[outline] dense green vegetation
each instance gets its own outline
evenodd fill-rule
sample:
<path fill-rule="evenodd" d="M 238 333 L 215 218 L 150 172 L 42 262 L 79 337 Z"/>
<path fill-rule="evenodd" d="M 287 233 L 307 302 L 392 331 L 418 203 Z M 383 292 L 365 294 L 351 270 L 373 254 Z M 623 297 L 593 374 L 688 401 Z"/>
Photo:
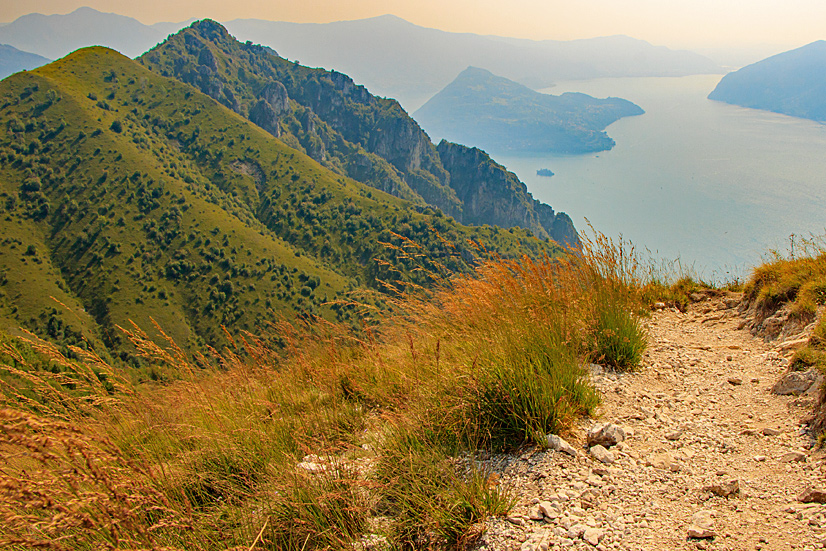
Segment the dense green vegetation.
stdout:
<path fill-rule="evenodd" d="M 470 67 L 415 112 L 416 119 L 433 135 L 493 152 L 534 152 L 579 153 L 611 149 L 616 143 L 602 130 L 622 117 L 644 114 L 643 110 L 631 102 L 618 98 L 599 99 L 580 93 L 565 93 L 559 96 L 539 93 L 527 87 L 479 68 Z"/>
<path fill-rule="evenodd" d="M 408 260 L 413 241 L 435 261 L 430 269 L 465 270 L 477 251 L 471 239 L 507 256 L 559 250 L 521 230 L 464 227 L 432 208 L 414 205 L 335 174 L 189 86 L 155 74 L 112 50 L 90 47 L 32 72 L 12 76 L 0 84 L 0 221 L 4 228 L 0 261 L 0 311 L 7 326 L 22 326 L 69 344 L 83 337 L 120 350 L 124 342 L 116 326 L 129 326 L 129 320 L 150 328 L 154 320 L 182 345 L 225 343 L 222 325 L 235 334 L 244 330 L 254 331 L 280 315 L 320 315 L 331 320 L 351 318 L 352 307 L 336 301 L 355 288 L 402 280 L 425 285 L 431 277 Z"/>

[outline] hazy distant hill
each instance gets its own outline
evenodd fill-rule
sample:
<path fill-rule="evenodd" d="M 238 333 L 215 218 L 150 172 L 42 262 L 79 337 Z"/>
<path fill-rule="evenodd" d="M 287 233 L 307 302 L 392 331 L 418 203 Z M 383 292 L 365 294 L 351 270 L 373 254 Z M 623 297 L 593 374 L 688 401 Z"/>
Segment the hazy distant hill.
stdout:
<path fill-rule="evenodd" d="M 571 41 L 536 41 L 446 32 L 417 26 L 397 17 L 388 15 L 369 19 L 323 24 L 304 24 L 255 20 L 237 20 L 226 23 L 227 29 L 241 40 L 249 40 L 273 47 L 282 55 L 306 65 L 333 68 L 346 73 L 376 94 L 398 99 L 407 110 L 415 110 L 454 79 L 457 74 L 469 66 L 483 68 L 536 89 L 549 86 L 559 80 L 620 76 L 674 76 L 703 73 L 723 73 L 722 68 L 707 58 L 688 51 L 676 51 L 624 36 L 617 36 Z"/>
<path fill-rule="evenodd" d="M 303 24 L 257 20 L 235 20 L 226 24 L 229 31 L 243 41 L 250 40 L 273 48 L 290 59 L 298 59 L 304 65 L 325 67 L 346 73 L 376 94 L 397 99 L 409 110 L 416 109 L 468 66 L 478 66 L 534 88 L 546 87 L 560 80 L 616 76 L 670 76 L 723 72 L 719 66 L 707 58 L 692 52 L 676 51 L 624 36 L 567 41 L 536 41 L 448 32 L 416 26 L 397 17 L 388 15 L 369 19 L 321 24 Z M 91 45 L 105 45 L 132 57 L 138 56 L 190 22 L 145 25 L 132 18 L 87 8 L 81 8 L 67 15 L 28 14 L 0 28 L 0 42 L 53 59 L 59 58 L 78 48 Z"/>
<path fill-rule="evenodd" d="M 8 24 L 0 27 L 0 43 L 10 44 L 16 48 L 52 59 L 60 58 L 79 48 L 94 45 L 103 45 L 114 49 L 130 57 L 139 55 L 165 39 L 167 35 L 185 26 L 188 23 L 160 23 L 148 26 L 132 18 L 111 13 L 103 13 L 93 9 L 84 7 L 65 15 L 45 15 L 34 13 L 23 16 Z"/>
<path fill-rule="evenodd" d="M 522 85 L 478 68 L 471 67 L 462 72 L 454 81 L 425 104 L 414 116 L 430 134 L 468 145 L 477 146 L 492 152 L 539 152 L 578 153 L 611 149 L 616 144 L 602 129 L 622 117 L 642 114 L 643 110 L 629 101 L 617 98 L 598 99 L 580 93 L 566 93 L 559 96 L 538 93 Z"/>
<path fill-rule="evenodd" d="M 49 62 L 50 60 L 38 55 L 27 52 L 21 51 L 9 45 L 0 44 L 0 80 L 18 71 L 33 69 Z"/>
<path fill-rule="evenodd" d="M 826 41 L 818 41 L 803 47 L 776 55 L 726 75 L 708 98 L 746 107 L 761 109 L 822 122 L 826 122 Z"/>

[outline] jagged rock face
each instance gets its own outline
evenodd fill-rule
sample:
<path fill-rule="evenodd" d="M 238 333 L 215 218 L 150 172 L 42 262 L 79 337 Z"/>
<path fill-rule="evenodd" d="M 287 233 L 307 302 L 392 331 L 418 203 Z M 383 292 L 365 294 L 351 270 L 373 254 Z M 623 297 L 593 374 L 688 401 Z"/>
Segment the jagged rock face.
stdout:
<path fill-rule="evenodd" d="M 249 120 L 277 137 L 281 137 L 281 130 L 278 115 L 272 107 L 270 103 L 264 99 L 260 99 L 250 110 L 249 115 Z"/>
<path fill-rule="evenodd" d="M 448 174 L 442 166 L 434 147 L 426 134 L 395 100 L 381 99 L 371 95 L 363 86 L 357 85 L 347 76 L 334 71 L 323 75 L 314 75 L 306 80 L 301 87 L 289 90 L 291 97 L 311 110 L 346 140 L 361 145 L 364 149 L 385 159 L 404 175 L 405 181 L 430 204 L 453 216 L 461 212 L 461 205 L 448 185 Z"/>
<path fill-rule="evenodd" d="M 286 89 L 283 84 L 277 81 L 270 81 L 262 90 L 260 97 L 266 101 L 272 109 L 276 116 L 280 116 L 288 111 L 290 107 L 289 102 L 289 97 Z"/>
<path fill-rule="evenodd" d="M 463 204 L 463 216 L 461 222 L 469 224 L 487 224 L 505 227 L 519 226 L 530 230 L 539 238 L 550 238 L 562 244 L 573 246 L 579 245 L 579 238 L 569 217 L 563 213 L 556 214 L 551 207 L 534 199 L 525 186 L 515 175 L 496 163 L 484 152 L 476 148 L 470 148 L 443 140 L 437 148 L 442 164 L 450 174 L 450 184 Z"/>
<path fill-rule="evenodd" d="M 207 67 L 213 71 L 218 71 L 218 66 L 217 59 L 213 53 L 207 48 L 203 48 L 199 54 L 198 61 L 200 66 Z"/>
<path fill-rule="evenodd" d="M 407 200 L 441 209 L 444 213 L 468 224 L 487 224 L 531 229 L 539 238 L 552 238 L 560 243 L 575 245 L 579 240 L 569 218 L 534 200 L 516 176 L 495 163 L 483 152 L 449 144 L 439 152 L 424 131 L 395 100 L 376 97 L 342 73 L 304 67 L 280 58 L 270 49 L 234 40 L 221 25 L 212 21 L 201 21 L 182 31 L 143 56 L 141 61 L 162 74 L 170 73 L 197 88 L 292 146 L 303 151 L 330 169 Z"/>
<path fill-rule="evenodd" d="M 580 239 L 570 216 L 563 212 L 555 214 L 551 235 L 557 242 L 566 246 L 575 248 L 581 245 Z M 543 208 L 548 206 L 537 201 Z"/>

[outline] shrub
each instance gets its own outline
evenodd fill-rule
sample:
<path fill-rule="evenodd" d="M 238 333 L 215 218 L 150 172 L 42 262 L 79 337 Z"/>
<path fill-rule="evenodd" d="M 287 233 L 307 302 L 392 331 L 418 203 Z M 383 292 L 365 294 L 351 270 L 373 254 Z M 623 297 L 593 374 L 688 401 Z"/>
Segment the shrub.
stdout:
<path fill-rule="evenodd" d="M 621 300 L 616 297 L 608 297 L 605 301 L 601 302 L 597 311 L 597 321 L 595 331 L 595 360 L 619 369 L 635 369 L 639 364 L 647 345 L 647 335 L 638 317 L 629 311 L 627 301 Z"/>

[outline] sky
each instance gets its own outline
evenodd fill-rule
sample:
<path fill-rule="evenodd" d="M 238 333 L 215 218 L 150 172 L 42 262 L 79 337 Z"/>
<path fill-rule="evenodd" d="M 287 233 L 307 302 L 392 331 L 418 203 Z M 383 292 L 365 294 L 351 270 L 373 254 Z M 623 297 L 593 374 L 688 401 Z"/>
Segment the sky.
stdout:
<path fill-rule="evenodd" d="M 206 16 L 223 22 L 238 18 L 253 18 L 284 21 L 321 23 L 365 18 L 391 13 L 418 25 L 454 32 L 467 32 L 524 38 L 565 40 L 622 34 L 649 41 L 653 44 L 685 48 L 753 46 L 763 44 L 801 45 L 826 37 L 826 1 L 822 0 L 229 0 L 0 0 L 0 21 L 8 22 L 28 13 L 58 14 L 68 13 L 81 6 L 131 16 L 146 24 L 167 21 L 177 22 Z"/>

